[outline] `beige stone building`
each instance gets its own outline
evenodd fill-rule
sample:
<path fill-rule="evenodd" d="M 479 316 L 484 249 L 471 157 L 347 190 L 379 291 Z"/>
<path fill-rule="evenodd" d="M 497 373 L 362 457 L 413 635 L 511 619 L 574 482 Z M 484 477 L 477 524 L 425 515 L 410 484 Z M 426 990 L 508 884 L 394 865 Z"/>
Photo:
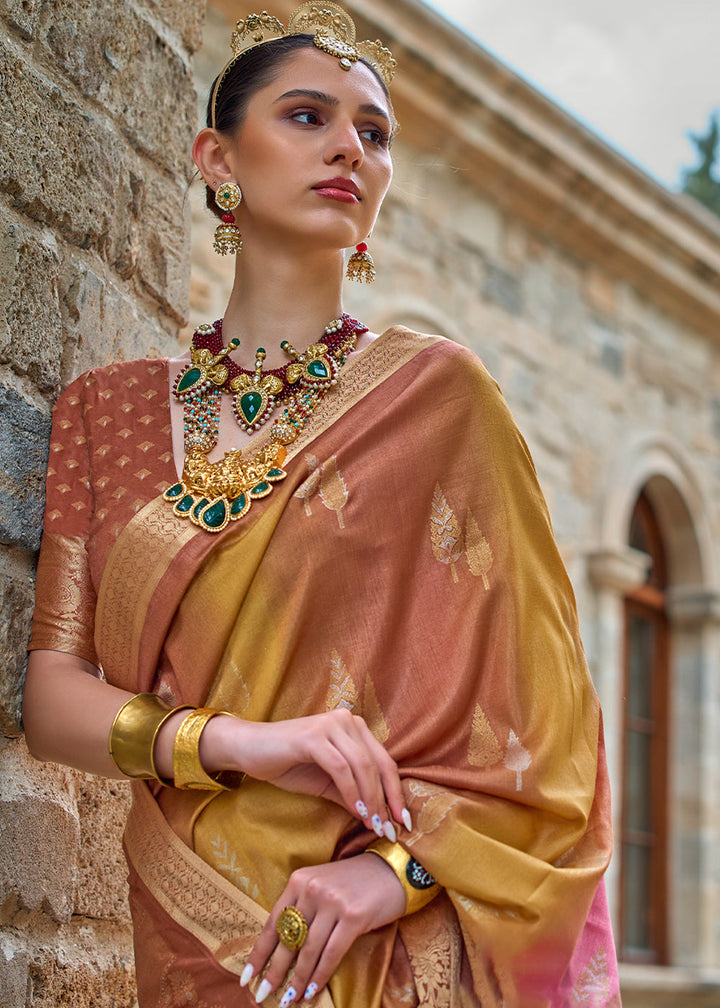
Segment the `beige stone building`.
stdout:
<path fill-rule="evenodd" d="M 361 36 L 386 40 L 401 65 L 392 93 L 402 130 L 394 146 L 395 180 L 370 245 L 379 274 L 374 287 L 348 290 L 347 307 L 377 331 L 394 322 L 444 334 L 475 349 L 498 381 L 531 447 L 576 591 L 588 658 L 603 705 L 615 804 L 616 854 L 608 879 L 627 1005 L 720 1005 L 720 393 L 720 222 L 693 202 L 669 193 L 417 0 L 352 0 Z M 16 719 L 40 509 L 40 475 L 50 405 L 59 385 L 96 361 L 171 349 L 175 331 L 221 315 L 228 288 L 228 265 L 210 251 L 211 224 L 196 186 L 184 202 L 194 110 L 187 61 L 199 44 L 202 4 L 163 0 L 41 3 L 0 0 L 3 144 L 0 157 L 0 386 L 3 432 L 0 436 L 0 537 L 6 545 L 0 568 L 4 618 L 0 632 L 0 721 L 5 738 L 0 754 L 0 1004 L 13 1008 L 67 1004 L 132 1006 L 131 953 L 117 838 L 124 807 L 124 787 L 34 765 L 25 752 Z M 225 55 L 231 24 L 247 12 L 228 0 L 208 4 L 204 44 L 193 61 L 201 104 Z M 189 326 L 186 322 L 187 249 L 183 206 L 195 219 Z M 281 18 L 295 5 L 282 0 L 271 8 Z M 159 185 L 166 197 L 160 207 L 148 195 Z"/>

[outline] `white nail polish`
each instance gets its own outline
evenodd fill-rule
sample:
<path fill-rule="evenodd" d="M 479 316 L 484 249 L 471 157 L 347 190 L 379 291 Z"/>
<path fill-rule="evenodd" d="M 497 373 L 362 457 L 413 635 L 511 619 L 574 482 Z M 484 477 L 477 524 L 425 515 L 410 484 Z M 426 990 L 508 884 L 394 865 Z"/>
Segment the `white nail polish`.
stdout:
<path fill-rule="evenodd" d="M 367 818 L 368 811 L 366 805 L 360 800 L 358 800 L 355 807 L 358 813 L 362 819 Z"/>
<path fill-rule="evenodd" d="M 380 837 L 384 835 L 381 821 L 379 815 L 375 814 L 372 816 L 371 823 L 372 827 L 375 833 Z"/>
<path fill-rule="evenodd" d="M 296 998 L 296 992 L 292 986 L 287 989 L 280 1003 L 280 1008 L 287 1008 Z"/>
<path fill-rule="evenodd" d="M 318 988 L 317 984 L 313 983 L 310 983 L 305 993 L 304 998 L 305 1000 L 309 1000 L 317 994 Z"/>
<path fill-rule="evenodd" d="M 386 821 L 383 825 L 383 832 L 386 838 L 388 838 L 393 843 L 397 841 L 397 835 L 394 827 L 390 821 Z"/>
<path fill-rule="evenodd" d="M 247 985 L 253 977 L 254 973 L 254 969 L 251 964 L 247 964 L 244 969 L 241 975 L 240 980 L 240 986 L 243 987 L 247 986 Z"/>
<path fill-rule="evenodd" d="M 407 809 L 403 809 L 401 816 L 403 823 L 405 827 L 408 831 L 412 831 L 412 822 L 410 814 Z"/>
<path fill-rule="evenodd" d="M 257 992 L 255 1000 L 259 1004 L 265 1000 L 272 991 L 272 985 L 265 979 L 263 979 Z"/>

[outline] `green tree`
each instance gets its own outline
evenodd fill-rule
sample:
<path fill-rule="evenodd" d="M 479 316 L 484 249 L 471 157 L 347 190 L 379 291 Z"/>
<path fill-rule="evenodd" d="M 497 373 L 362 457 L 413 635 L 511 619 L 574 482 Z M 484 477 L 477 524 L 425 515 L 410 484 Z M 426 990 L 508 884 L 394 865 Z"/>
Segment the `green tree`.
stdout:
<path fill-rule="evenodd" d="M 710 116 L 706 133 L 688 133 L 689 137 L 695 146 L 701 162 L 699 167 L 683 170 L 683 191 L 703 204 L 720 217 L 720 181 L 713 170 L 719 166 L 718 159 L 720 140 L 720 128 L 717 109 Z"/>

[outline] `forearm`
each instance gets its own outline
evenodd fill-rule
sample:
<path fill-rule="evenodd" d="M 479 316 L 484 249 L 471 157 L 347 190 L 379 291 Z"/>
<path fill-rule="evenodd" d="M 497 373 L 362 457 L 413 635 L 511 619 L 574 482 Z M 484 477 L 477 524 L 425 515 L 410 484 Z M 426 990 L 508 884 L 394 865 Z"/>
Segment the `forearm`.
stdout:
<path fill-rule="evenodd" d="M 28 747 L 36 759 L 60 763 L 88 772 L 118 779 L 125 778 L 110 755 L 108 745 L 111 727 L 119 710 L 134 694 L 110 685 L 99 678 L 95 666 L 71 654 L 41 650 L 30 652 L 23 704 L 23 719 Z M 232 732 L 237 733 L 240 728 L 236 719 L 218 717 L 209 722 L 201 738 L 200 754 L 202 763 L 209 773 L 234 768 L 227 752 L 228 721 Z M 154 749 L 155 764 L 161 779 L 173 780 L 173 744 L 178 727 L 188 713 L 186 708 L 175 713 L 161 726 Z"/>

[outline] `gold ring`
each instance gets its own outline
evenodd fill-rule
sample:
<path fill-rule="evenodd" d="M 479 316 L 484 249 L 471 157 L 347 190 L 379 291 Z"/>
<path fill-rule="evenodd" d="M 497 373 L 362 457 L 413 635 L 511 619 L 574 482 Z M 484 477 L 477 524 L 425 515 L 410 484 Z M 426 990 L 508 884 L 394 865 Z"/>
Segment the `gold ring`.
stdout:
<path fill-rule="evenodd" d="M 293 951 L 300 949 L 304 943 L 308 932 L 308 925 L 302 913 L 294 906 L 288 906 L 282 911 L 277 920 L 276 929 L 279 939 L 284 946 Z"/>

